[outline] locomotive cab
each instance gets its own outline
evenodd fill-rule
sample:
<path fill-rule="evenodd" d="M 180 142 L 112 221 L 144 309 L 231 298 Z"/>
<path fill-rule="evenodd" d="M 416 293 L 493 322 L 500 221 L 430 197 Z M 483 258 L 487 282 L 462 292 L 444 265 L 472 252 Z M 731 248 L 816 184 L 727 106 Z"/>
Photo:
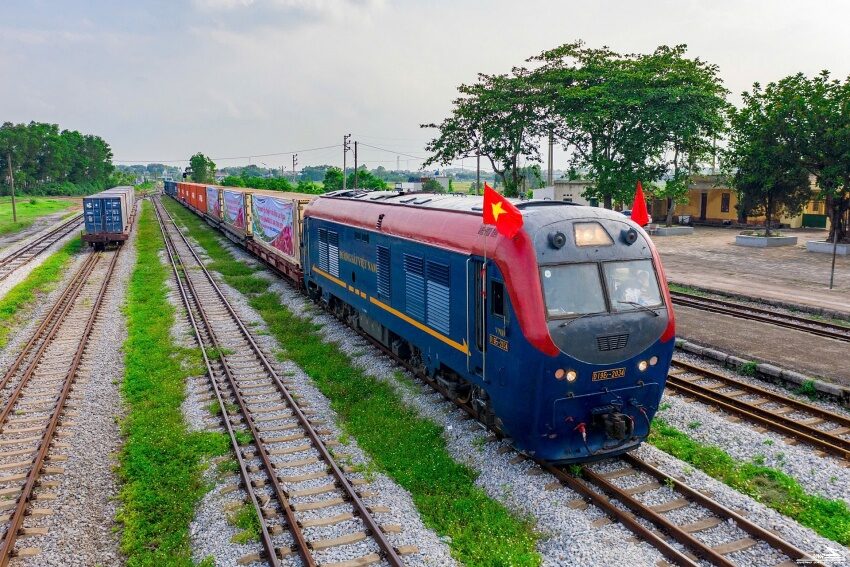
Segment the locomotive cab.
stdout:
<path fill-rule="evenodd" d="M 673 317 L 661 267 L 648 236 L 633 223 L 610 212 L 577 207 L 572 216 L 540 224 L 532 236 L 537 257 L 548 333 L 560 353 L 543 364 L 539 395 L 550 402 L 551 414 L 541 416 L 541 430 L 537 433 L 551 439 L 549 459 L 559 461 L 585 460 L 618 454 L 637 446 L 647 434 L 663 390 L 673 346 Z"/>

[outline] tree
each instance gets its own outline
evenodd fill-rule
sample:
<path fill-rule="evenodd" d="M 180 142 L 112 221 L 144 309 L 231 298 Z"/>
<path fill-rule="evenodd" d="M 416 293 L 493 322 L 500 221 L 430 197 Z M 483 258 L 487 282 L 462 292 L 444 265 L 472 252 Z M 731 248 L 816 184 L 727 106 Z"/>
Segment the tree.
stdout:
<path fill-rule="evenodd" d="M 191 176 L 192 181 L 199 183 L 213 183 L 215 180 L 216 165 L 213 161 L 202 153 L 199 152 L 190 158 L 189 163 L 192 171 Z"/>
<path fill-rule="evenodd" d="M 446 191 L 442 184 L 434 178 L 429 178 L 424 182 L 423 187 L 423 191 L 427 192 L 440 193 L 445 193 Z"/>
<path fill-rule="evenodd" d="M 245 183 L 242 177 L 233 175 L 228 175 L 222 180 L 221 184 L 225 186 L 240 187 L 245 187 Z"/>
<path fill-rule="evenodd" d="M 313 181 L 305 180 L 300 180 L 296 188 L 296 192 L 300 193 L 309 194 L 322 194 L 324 191 L 321 185 Z"/>
<path fill-rule="evenodd" d="M 342 189 L 343 183 L 343 173 L 341 169 L 336 167 L 329 167 L 326 172 L 324 177 L 323 184 L 325 191 L 332 191 Z"/>
<path fill-rule="evenodd" d="M 667 180 L 653 191 L 654 197 L 667 199 L 666 225 L 671 226 L 676 204 L 686 203 L 692 175 L 699 172 L 700 165 L 713 155 L 717 137 L 721 136 L 725 130 L 729 108 L 725 98 L 728 92 L 723 86 L 719 74 L 719 68 L 698 59 L 689 59 L 685 57 L 686 46 L 680 45 L 672 48 L 661 45 L 653 54 L 641 57 L 641 63 L 654 79 L 651 83 L 652 93 L 652 103 L 647 109 L 647 120 L 663 132 L 663 147 Z"/>
<path fill-rule="evenodd" d="M 755 82 L 752 92 L 743 92 L 743 107 L 732 114 L 732 128 L 726 166 L 733 170 L 732 181 L 739 194 L 742 211 L 753 213 L 763 213 L 765 217 L 766 236 L 770 236 L 772 221 L 784 212 L 790 215 L 799 214 L 811 197 L 811 191 L 808 173 L 803 166 L 794 143 L 795 137 L 795 125 L 791 119 L 791 108 L 784 99 L 788 95 L 772 84 L 764 90 Z"/>
<path fill-rule="evenodd" d="M 789 108 L 789 121 L 793 124 L 792 141 L 806 170 L 815 177 L 821 198 L 825 200 L 827 214 L 831 222 L 829 240 L 850 241 L 850 235 L 844 220 L 850 207 L 850 77 L 842 81 L 831 79 L 828 71 L 824 71 L 810 80 L 801 74 L 786 77 L 777 83 L 768 85 L 767 90 L 776 93 L 776 98 Z"/>
<path fill-rule="evenodd" d="M 422 128 L 437 128 L 440 134 L 428 143 L 426 150 L 432 154 L 424 163 L 423 167 L 438 163 L 444 165 L 462 157 L 474 156 L 478 152 L 490 162 L 492 168 L 504 184 L 506 195 L 516 195 L 520 181 L 518 162 L 521 155 L 532 161 L 540 161 L 539 150 L 536 143 L 541 131 L 542 117 L 542 103 L 531 79 L 529 71 L 523 68 L 514 68 L 510 74 L 493 75 L 479 74 L 478 82 L 472 85 L 461 85 L 458 89 L 462 96 L 454 100 L 452 114 L 439 124 L 423 124 Z"/>
<path fill-rule="evenodd" d="M 365 167 L 358 168 L 357 177 L 357 186 L 359 189 L 382 190 L 387 189 L 387 184 L 381 179 L 369 172 Z M 353 189 L 355 185 L 354 183 L 355 177 L 353 170 L 348 176 L 347 181 L 347 187 Z"/>

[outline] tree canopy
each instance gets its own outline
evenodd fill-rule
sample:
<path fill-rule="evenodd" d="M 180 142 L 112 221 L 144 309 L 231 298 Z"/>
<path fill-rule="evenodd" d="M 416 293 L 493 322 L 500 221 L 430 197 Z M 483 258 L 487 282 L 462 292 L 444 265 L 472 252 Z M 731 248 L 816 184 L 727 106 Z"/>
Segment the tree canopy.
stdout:
<path fill-rule="evenodd" d="M 215 180 L 216 165 L 210 158 L 199 152 L 192 156 L 189 161 L 191 172 L 191 180 L 198 183 L 213 183 Z"/>
<path fill-rule="evenodd" d="M 14 124 L 6 121 L 0 128 L 0 178 L 6 184 L 9 176 L 8 159 L 10 156 L 16 188 L 25 192 L 60 193 L 92 192 L 106 187 L 113 169 L 111 148 L 102 138 L 70 130 L 60 130 L 58 125 L 45 123 Z M 82 189 L 78 192 L 77 185 Z"/>
<path fill-rule="evenodd" d="M 660 196 L 669 198 L 672 204 L 686 196 L 690 176 L 711 152 L 714 138 L 724 131 L 727 92 L 720 79 L 717 66 L 686 57 L 686 46 L 661 46 L 649 54 L 619 54 L 606 47 L 592 49 L 577 41 L 542 53 L 527 60 L 534 68 L 516 67 L 508 74 L 480 76 L 474 85 L 461 85 L 450 116 L 438 124 L 423 124 L 440 132 L 425 148 L 432 154 L 424 164 L 446 163 L 481 152 L 505 186 L 505 194 L 516 195 L 523 174 L 519 159 L 539 163 L 539 142 L 550 134 L 569 152 L 571 169 L 585 171 L 593 183 L 584 196 L 601 200 L 609 209 L 614 202 L 630 202 L 638 179 L 648 185 L 664 176 L 671 177 Z"/>
<path fill-rule="evenodd" d="M 326 191 L 332 191 L 342 189 L 343 183 L 343 173 L 341 169 L 336 167 L 330 167 L 326 170 L 323 184 Z"/>
<path fill-rule="evenodd" d="M 743 107 L 732 113 L 730 147 L 727 154 L 727 165 L 733 169 L 732 177 L 734 185 L 739 194 L 739 206 L 749 213 L 763 213 L 765 217 L 766 236 L 770 236 L 772 222 L 784 212 L 790 215 L 797 215 L 812 197 L 808 173 L 805 169 L 795 146 L 796 126 L 791 119 L 791 107 L 787 102 L 787 97 L 792 94 L 771 83 L 765 90 L 756 82 L 751 92 L 743 93 Z"/>

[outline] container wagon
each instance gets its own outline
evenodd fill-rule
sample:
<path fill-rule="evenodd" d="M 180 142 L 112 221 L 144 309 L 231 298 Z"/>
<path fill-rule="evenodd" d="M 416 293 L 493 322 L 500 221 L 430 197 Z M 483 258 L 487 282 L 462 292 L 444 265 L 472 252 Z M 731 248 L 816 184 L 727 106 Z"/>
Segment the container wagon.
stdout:
<path fill-rule="evenodd" d="M 84 214 L 84 233 L 81 239 L 91 246 L 102 247 L 114 243 L 120 244 L 128 238 L 135 205 L 135 192 L 133 187 L 120 186 L 83 198 Z"/>
<path fill-rule="evenodd" d="M 177 194 L 177 182 L 170 180 L 164 180 L 164 192 L 165 194 L 176 198 Z"/>

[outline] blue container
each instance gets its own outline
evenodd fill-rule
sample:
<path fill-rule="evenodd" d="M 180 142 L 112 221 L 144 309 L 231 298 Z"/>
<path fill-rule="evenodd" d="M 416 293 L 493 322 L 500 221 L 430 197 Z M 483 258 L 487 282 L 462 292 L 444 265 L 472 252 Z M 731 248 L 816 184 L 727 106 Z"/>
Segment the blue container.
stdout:
<path fill-rule="evenodd" d="M 102 243 L 119 242 L 127 239 L 129 235 L 129 225 L 134 203 L 133 187 L 117 187 L 83 198 L 85 234 L 83 236 L 84 241 L 92 243 Z"/>

